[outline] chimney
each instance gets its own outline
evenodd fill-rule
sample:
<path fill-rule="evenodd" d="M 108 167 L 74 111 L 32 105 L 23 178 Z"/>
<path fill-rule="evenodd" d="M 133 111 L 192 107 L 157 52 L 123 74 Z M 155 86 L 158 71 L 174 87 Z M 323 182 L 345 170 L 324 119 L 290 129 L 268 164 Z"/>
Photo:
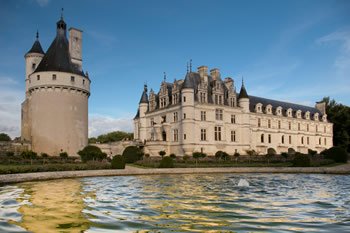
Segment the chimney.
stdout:
<path fill-rule="evenodd" d="M 214 68 L 210 70 L 210 75 L 212 76 L 213 80 L 217 80 L 220 79 L 220 72 L 218 68 Z"/>
<path fill-rule="evenodd" d="M 69 51 L 71 58 L 72 63 L 81 71 L 82 71 L 82 30 L 81 30 L 74 28 L 70 28 L 69 31 Z"/>
<path fill-rule="evenodd" d="M 318 109 L 321 113 L 322 115 L 326 114 L 326 103 L 324 102 L 316 102 L 316 106 L 315 104 L 316 109 Z"/>
<path fill-rule="evenodd" d="M 199 74 L 202 79 L 203 77 L 208 75 L 208 67 L 206 66 L 201 66 L 197 68 Z"/>

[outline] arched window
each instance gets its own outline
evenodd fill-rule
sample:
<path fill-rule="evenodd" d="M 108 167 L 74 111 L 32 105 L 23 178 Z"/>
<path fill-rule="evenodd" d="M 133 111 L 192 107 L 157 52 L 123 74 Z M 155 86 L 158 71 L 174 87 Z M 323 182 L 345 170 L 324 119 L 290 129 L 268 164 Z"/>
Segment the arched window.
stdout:
<path fill-rule="evenodd" d="M 282 135 L 281 140 L 282 144 L 284 144 L 284 135 Z"/>
<path fill-rule="evenodd" d="M 301 144 L 304 144 L 304 137 L 301 137 Z"/>

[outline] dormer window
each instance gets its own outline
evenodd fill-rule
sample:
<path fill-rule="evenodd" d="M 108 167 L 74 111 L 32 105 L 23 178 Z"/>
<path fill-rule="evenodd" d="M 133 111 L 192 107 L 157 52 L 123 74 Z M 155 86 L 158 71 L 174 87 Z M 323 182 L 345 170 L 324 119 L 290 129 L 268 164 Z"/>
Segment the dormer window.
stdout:
<path fill-rule="evenodd" d="M 297 118 L 301 118 L 301 110 L 299 110 L 296 112 L 296 116 Z"/>
<path fill-rule="evenodd" d="M 56 74 L 53 74 L 52 76 L 52 80 L 56 80 L 57 76 L 56 78 Z"/>
<path fill-rule="evenodd" d="M 281 116 L 282 114 L 282 107 L 280 106 L 276 108 L 276 115 Z"/>
<path fill-rule="evenodd" d="M 319 113 L 315 113 L 314 116 L 314 120 L 317 121 L 319 120 Z"/>
<path fill-rule="evenodd" d="M 73 76 L 71 76 L 71 82 L 75 82 L 75 77 Z"/>
<path fill-rule="evenodd" d="M 272 114 L 272 104 L 271 106 L 270 104 L 266 106 L 266 113 L 268 114 Z"/>
<path fill-rule="evenodd" d="M 40 78 L 40 75 L 37 75 L 37 79 L 39 82 Z"/>
<path fill-rule="evenodd" d="M 310 112 L 308 110 L 305 114 L 305 119 L 309 120 L 310 118 Z"/>
<path fill-rule="evenodd" d="M 287 115 L 288 117 L 292 117 L 292 111 L 293 111 L 290 107 L 287 111 Z"/>
<path fill-rule="evenodd" d="M 257 113 L 261 113 L 262 111 L 262 105 L 263 104 L 260 103 L 256 104 L 255 110 Z"/>
<path fill-rule="evenodd" d="M 327 115 L 325 113 L 322 117 L 323 122 L 327 122 Z"/>

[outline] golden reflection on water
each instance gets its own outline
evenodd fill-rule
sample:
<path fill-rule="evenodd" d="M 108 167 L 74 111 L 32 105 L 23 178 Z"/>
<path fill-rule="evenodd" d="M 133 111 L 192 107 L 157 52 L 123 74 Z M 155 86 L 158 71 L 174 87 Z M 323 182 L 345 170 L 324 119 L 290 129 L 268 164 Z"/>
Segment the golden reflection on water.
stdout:
<path fill-rule="evenodd" d="M 89 228 L 89 222 L 82 213 L 84 206 L 83 198 L 81 194 L 81 184 L 80 180 L 74 179 L 67 179 L 63 180 L 57 180 L 51 181 L 26 183 L 21 186 L 25 189 L 25 193 L 30 195 L 29 201 L 32 205 L 24 205 L 20 207 L 19 212 L 23 215 L 22 220 L 18 225 L 31 232 L 43 232 L 47 233 L 54 232 L 82 232 Z"/>

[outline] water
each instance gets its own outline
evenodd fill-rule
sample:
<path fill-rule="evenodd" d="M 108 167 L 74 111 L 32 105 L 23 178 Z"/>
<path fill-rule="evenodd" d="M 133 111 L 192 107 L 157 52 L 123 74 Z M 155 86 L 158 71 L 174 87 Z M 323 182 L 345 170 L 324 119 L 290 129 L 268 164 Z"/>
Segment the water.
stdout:
<path fill-rule="evenodd" d="M 331 175 L 287 174 L 229 174 L 189 175 L 180 175 L 104 177 L 59 180 L 40 182 L 32 182 L 0 187 L 0 232 L 350 232 L 350 176 Z M 241 187 L 237 185 L 242 178 L 249 182 L 249 187 Z"/>

